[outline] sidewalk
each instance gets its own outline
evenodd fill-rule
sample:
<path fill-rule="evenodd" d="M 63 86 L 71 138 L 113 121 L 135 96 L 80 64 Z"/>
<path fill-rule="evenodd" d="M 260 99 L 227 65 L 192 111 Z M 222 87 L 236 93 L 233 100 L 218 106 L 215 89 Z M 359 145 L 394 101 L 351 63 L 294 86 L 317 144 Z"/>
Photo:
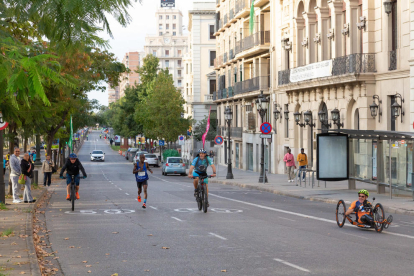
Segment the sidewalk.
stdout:
<path fill-rule="evenodd" d="M 302 187 L 296 186 L 296 182 L 290 183 L 287 182 L 287 175 L 273 174 L 267 174 L 268 184 L 258 183 L 259 177 L 259 172 L 244 171 L 237 169 L 233 169 L 234 179 L 226 179 L 227 171 L 227 166 L 216 165 L 219 177 L 210 179 L 209 182 L 242 187 L 244 188 L 255 189 L 272 193 L 306 200 L 323 202 L 327 203 L 336 204 L 342 198 L 348 205 L 353 201 L 357 200 L 356 190 L 348 190 L 348 181 L 330 182 L 326 182 L 326 189 L 325 182 L 320 181 L 318 186 L 318 181 L 315 174 L 315 185 L 312 189 L 312 183 L 307 183 L 306 188 L 302 181 Z M 399 214 L 414 215 L 414 202 L 411 196 L 393 195 L 393 199 L 389 199 L 389 194 L 376 194 L 376 185 L 360 182 L 356 182 L 357 189 L 367 189 L 370 193 L 369 199 L 376 198 L 375 202 L 382 204 L 386 213 Z"/>
<path fill-rule="evenodd" d="M 0 219 L 1 223 L 0 230 L 0 275 L 20 275 L 24 274 L 31 275 L 41 275 L 35 250 L 33 240 L 33 211 L 42 196 L 43 197 L 47 190 L 42 188 L 37 189 L 32 189 L 32 195 L 36 202 L 32 204 L 27 203 L 13 204 L 11 198 L 6 200 L 6 206 L 7 210 L 0 210 Z"/>

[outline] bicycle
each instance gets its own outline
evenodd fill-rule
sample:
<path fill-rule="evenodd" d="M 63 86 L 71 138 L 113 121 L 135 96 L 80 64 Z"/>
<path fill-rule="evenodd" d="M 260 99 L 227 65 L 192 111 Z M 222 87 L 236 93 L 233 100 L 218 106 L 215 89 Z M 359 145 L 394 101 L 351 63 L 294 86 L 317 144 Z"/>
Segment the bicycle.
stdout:
<path fill-rule="evenodd" d="M 198 187 L 197 186 L 198 192 L 196 198 L 197 203 L 199 211 L 203 210 L 205 214 L 207 212 L 208 206 L 208 198 L 207 191 L 205 188 L 205 186 L 204 179 L 209 178 L 211 178 L 211 176 L 206 175 L 204 176 L 199 176 Z M 196 179 L 198 177 L 193 177 L 193 179 Z"/>
<path fill-rule="evenodd" d="M 346 206 L 344 200 L 339 200 L 337 204 L 336 211 L 336 218 L 337 224 L 341 229 L 345 223 L 346 218 L 351 224 L 356 226 L 360 228 L 374 228 L 376 232 L 381 233 L 384 229 L 388 229 L 389 225 L 393 222 L 393 216 L 391 215 L 385 218 L 385 214 L 384 209 L 381 203 L 375 204 L 373 208 L 372 205 L 368 206 L 364 206 L 365 210 L 369 212 L 369 215 L 375 220 L 371 223 L 359 223 L 357 219 L 353 219 L 352 215 L 357 216 L 353 213 L 349 215 L 345 215 L 346 211 L 347 211 Z M 375 200 L 375 196 L 373 202 L 373 204 Z"/>
<path fill-rule="evenodd" d="M 72 211 L 74 211 L 76 196 L 76 190 L 75 175 L 70 175 L 71 179 L 70 197 L 70 199 L 72 206 Z M 62 178 L 65 179 L 67 178 L 63 176 Z M 84 179 L 86 178 L 84 177 L 83 177 Z"/>

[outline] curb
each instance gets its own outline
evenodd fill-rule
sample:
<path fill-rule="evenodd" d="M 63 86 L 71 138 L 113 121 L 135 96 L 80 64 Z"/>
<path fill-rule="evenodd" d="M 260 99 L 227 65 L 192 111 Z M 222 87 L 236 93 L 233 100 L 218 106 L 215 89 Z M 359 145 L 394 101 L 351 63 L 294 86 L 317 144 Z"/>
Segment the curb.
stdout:
<path fill-rule="evenodd" d="M 37 208 L 38 204 L 40 201 L 46 194 L 48 190 L 44 189 L 42 193 L 36 201 L 30 213 L 28 213 L 28 217 L 26 220 L 26 233 L 28 236 L 27 240 L 27 245 L 29 252 L 28 251 L 29 256 L 31 272 L 32 273 L 31 275 L 37 276 L 41 276 L 40 268 L 39 265 L 36 252 L 34 247 L 33 234 L 33 227 L 32 229 L 33 224 L 34 212 Z"/>
<path fill-rule="evenodd" d="M 340 199 L 329 199 L 317 197 L 307 196 L 301 196 L 290 193 L 277 190 L 265 187 L 258 186 L 246 184 L 236 183 L 226 181 L 214 180 L 209 180 L 210 183 L 215 183 L 232 186 L 235 186 L 243 188 L 253 189 L 261 191 L 269 192 L 275 194 L 294 198 L 312 201 L 325 203 L 332 204 L 336 204 Z M 387 207 L 383 205 L 385 212 L 393 214 L 400 214 L 414 216 L 414 211 L 405 210 L 400 208 Z"/>

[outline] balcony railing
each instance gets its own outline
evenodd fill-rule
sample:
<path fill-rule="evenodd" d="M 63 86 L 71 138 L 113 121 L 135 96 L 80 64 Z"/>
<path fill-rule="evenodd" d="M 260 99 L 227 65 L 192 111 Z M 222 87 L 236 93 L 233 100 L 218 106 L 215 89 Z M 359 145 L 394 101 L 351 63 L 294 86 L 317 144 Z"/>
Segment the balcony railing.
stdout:
<path fill-rule="evenodd" d="M 225 13 L 224 18 L 223 25 L 226 25 L 228 22 L 228 15 L 226 14 Z"/>
<path fill-rule="evenodd" d="M 223 58 L 223 62 L 226 63 L 227 62 L 228 54 L 229 53 L 224 53 Z"/>
<path fill-rule="evenodd" d="M 220 19 L 219 22 L 219 26 L 218 30 L 221 30 L 219 29 L 223 28 L 223 19 Z"/>
<path fill-rule="evenodd" d="M 229 21 L 231 21 L 234 17 L 235 13 L 234 15 L 234 11 L 232 8 L 229 13 Z"/>
<path fill-rule="evenodd" d="M 232 48 L 229 53 L 229 61 L 233 60 L 235 56 L 234 54 L 234 50 Z"/>
<path fill-rule="evenodd" d="M 268 44 L 270 43 L 270 31 L 260 31 L 241 40 L 236 42 L 236 48 L 235 46 L 236 51 L 236 55 L 242 52 L 250 49 L 256 46 Z"/>
<path fill-rule="evenodd" d="M 228 97 L 233 97 L 234 95 L 234 87 L 228 87 L 227 90 L 228 94 Z"/>
<path fill-rule="evenodd" d="M 389 71 L 392 71 L 397 69 L 397 54 L 395 50 L 394 51 L 390 51 L 389 54 Z"/>
<path fill-rule="evenodd" d="M 205 100 L 204 98 L 205 102 L 210 102 L 214 100 L 214 94 L 208 94 L 210 95 L 205 95 Z"/>
<path fill-rule="evenodd" d="M 259 76 L 244 81 L 235 83 L 234 90 L 234 95 L 236 95 L 244 93 L 251 92 L 259 90 L 265 90 L 269 88 L 270 86 L 270 76 Z"/>
<path fill-rule="evenodd" d="M 375 58 L 375 54 L 363 54 L 357 53 L 351 55 L 340 57 L 334 58 L 332 61 L 332 76 L 338 76 L 348 74 L 353 74 L 357 75 L 363 73 L 372 73 L 376 72 Z M 278 85 L 285 85 L 290 83 L 290 68 L 289 70 L 279 71 L 278 74 Z"/>
<path fill-rule="evenodd" d="M 234 138 L 242 138 L 243 131 L 242 127 L 231 127 L 231 131 L 230 136 Z M 224 136 L 224 138 L 228 137 L 228 127 L 224 126 L 221 126 L 217 127 L 217 135 Z"/>
<path fill-rule="evenodd" d="M 213 92 L 213 100 L 214 102 L 217 98 L 217 92 Z"/>
<path fill-rule="evenodd" d="M 221 66 L 223 63 L 223 55 L 220 56 L 215 59 L 214 60 L 214 66 L 217 67 Z"/>
<path fill-rule="evenodd" d="M 247 9 L 249 9 L 251 6 L 251 1 L 253 0 L 236 0 L 235 9 L 235 15 L 236 15 L 241 11 L 246 8 Z"/>

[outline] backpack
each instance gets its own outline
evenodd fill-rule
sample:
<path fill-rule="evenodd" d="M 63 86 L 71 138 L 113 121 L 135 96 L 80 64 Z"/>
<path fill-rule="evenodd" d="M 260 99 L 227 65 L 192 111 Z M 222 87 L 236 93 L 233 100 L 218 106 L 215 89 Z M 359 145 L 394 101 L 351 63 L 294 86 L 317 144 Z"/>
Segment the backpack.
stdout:
<path fill-rule="evenodd" d="M 196 156 L 197 160 L 195 166 L 196 171 L 205 173 L 206 171 L 207 173 L 207 170 L 209 163 L 207 159 L 208 158 L 206 155 L 206 160 L 207 166 L 206 166 L 203 164 L 199 165 L 200 158 L 198 157 L 200 156 Z"/>

